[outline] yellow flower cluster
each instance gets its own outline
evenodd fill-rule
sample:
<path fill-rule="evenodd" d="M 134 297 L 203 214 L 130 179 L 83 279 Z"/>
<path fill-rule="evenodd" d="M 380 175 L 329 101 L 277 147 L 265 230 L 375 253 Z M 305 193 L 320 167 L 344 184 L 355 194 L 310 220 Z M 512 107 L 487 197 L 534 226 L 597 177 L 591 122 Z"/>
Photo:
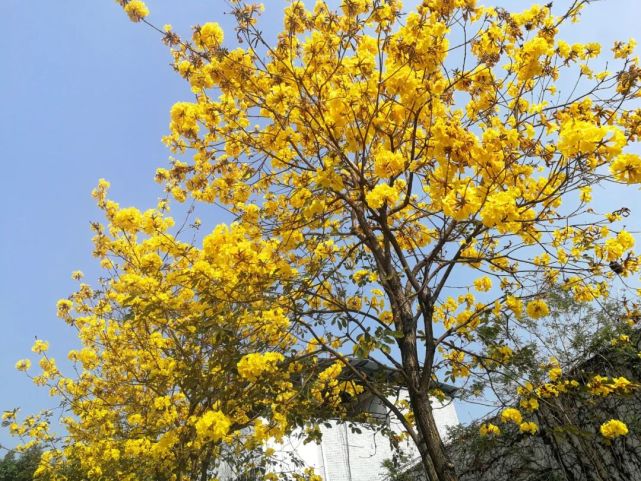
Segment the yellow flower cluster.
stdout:
<path fill-rule="evenodd" d="M 588 121 L 573 120 L 563 124 L 559 136 L 558 148 L 561 154 L 567 158 L 583 155 L 593 155 L 595 152 L 604 153 L 607 161 L 611 159 L 616 155 L 620 154 L 621 150 L 626 143 L 625 135 L 618 129 L 608 126 L 600 126 Z"/>
<path fill-rule="evenodd" d="M 142 20 L 149 15 L 149 10 L 144 2 L 140 0 L 129 0 L 124 6 L 125 11 L 129 17 L 133 22 L 138 22 Z"/>
<path fill-rule="evenodd" d="M 61 299 L 56 303 L 58 317 L 65 318 L 70 312 L 73 306 L 73 304 L 70 300 L 66 299 Z"/>
<path fill-rule="evenodd" d="M 612 340 L 611 339 L 610 343 L 612 346 L 616 346 L 628 344 L 630 341 L 630 337 L 627 335 L 623 334 Z"/>
<path fill-rule="evenodd" d="M 466 220 L 476 213 L 479 209 L 481 204 L 481 200 L 475 187 L 471 185 L 466 184 L 450 191 L 443 200 L 443 209 L 446 214 L 458 221 Z"/>
<path fill-rule="evenodd" d="M 28 359 L 23 359 L 16 362 L 15 368 L 20 371 L 27 371 L 31 366 L 31 361 Z"/>
<path fill-rule="evenodd" d="M 623 230 L 614 238 L 607 239 L 603 247 L 604 255 L 607 261 L 613 261 L 621 258 L 624 253 L 632 248 L 635 243 L 635 238 L 628 232 Z"/>
<path fill-rule="evenodd" d="M 405 167 L 405 159 L 402 153 L 398 151 L 392 152 L 386 149 L 382 149 L 374 154 L 374 171 L 375 175 L 381 178 L 388 178 L 395 177 L 403 171 Z"/>
<path fill-rule="evenodd" d="M 220 47 L 224 39 L 224 32 L 218 23 L 212 22 L 208 22 L 201 26 L 196 28 L 193 36 L 193 40 L 196 45 L 204 49 L 214 50 Z"/>
<path fill-rule="evenodd" d="M 629 394 L 633 389 L 637 389 L 638 385 L 630 381 L 624 377 L 609 378 L 601 375 L 596 375 L 587 383 L 587 387 L 591 394 L 601 397 L 605 397 L 615 393 L 620 394 Z"/>
<path fill-rule="evenodd" d="M 254 353 L 246 355 L 238 362 L 237 367 L 238 372 L 241 377 L 254 383 L 266 373 L 274 371 L 279 363 L 283 361 L 284 357 L 281 353 L 275 352 L 269 352 L 265 353 Z"/>
<path fill-rule="evenodd" d="M 47 351 L 49 347 L 49 343 L 45 341 L 41 340 L 36 340 L 33 345 L 31 350 L 35 353 L 41 354 Z"/>
<path fill-rule="evenodd" d="M 515 408 L 505 408 L 501 413 L 500 418 L 501 416 L 501 421 L 505 423 L 510 422 L 517 424 L 520 424 L 522 421 L 522 416 L 519 410 Z"/>
<path fill-rule="evenodd" d="M 474 286 L 478 291 L 483 292 L 488 292 L 492 287 L 492 282 L 490 278 L 486 276 L 474 280 Z"/>
<path fill-rule="evenodd" d="M 627 435 L 629 431 L 625 423 L 619 420 L 612 419 L 600 425 L 600 432 L 603 437 L 610 439 L 615 439 L 615 438 Z"/>
<path fill-rule="evenodd" d="M 610 170 L 614 178 L 619 181 L 630 184 L 635 183 L 641 183 L 641 156 L 636 154 L 626 153 L 627 154 L 622 154 L 616 157 L 610 166 Z"/>
<path fill-rule="evenodd" d="M 221 412 L 217 410 L 208 410 L 195 421 L 194 425 L 200 439 L 207 441 L 220 441 L 226 437 L 231 427 L 231 421 Z"/>
<path fill-rule="evenodd" d="M 544 317 L 548 315 L 550 311 L 548 306 L 546 302 L 542 299 L 537 299 L 527 303 L 526 310 L 527 313 L 531 318 L 536 319 Z"/>
<path fill-rule="evenodd" d="M 313 399 L 318 403 L 326 406 L 330 406 L 335 409 L 340 409 L 340 406 L 343 401 L 343 395 L 346 394 L 352 397 L 362 392 L 364 388 L 353 381 L 339 381 L 339 377 L 343 370 L 344 366 L 341 361 L 337 361 L 319 373 L 317 378 L 312 387 L 311 392 Z"/>
<path fill-rule="evenodd" d="M 524 409 L 528 411 L 535 411 L 539 409 L 539 403 L 537 399 L 535 398 L 528 398 L 526 399 L 521 399 L 519 403 L 519 406 Z"/>
<path fill-rule="evenodd" d="M 482 437 L 486 437 L 492 435 L 496 436 L 501 434 L 500 428 L 497 426 L 491 423 L 483 423 L 480 427 L 480 434 Z"/>
<path fill-rule="evenodd" d="M 381 183 L 376 185 L 366 196 L 367 205 L 374 209 L 379 209 L 385 204 L 391 207 L 395 205 L 399 197 L 399 192 L 395 187 L 388 184 Z"/>
<path fill-rule="evenodd" d="M 520 432 L 531 434 L 536 434 L 538 431 L 538 426 L 536 423 L 532 422 L 523 422 L 519 424 L 519 428 Z"/>
<path fill-rule="evenodd" d="M 448 367 L 450 368 L 451 372 L 452 379 L 454 379 L 468 376 L 470 372 L 470 367 L 465 361 L 465 352 L 453 350 L 449 352 L 444 354 L 443 356 L 448 362 Z"/>

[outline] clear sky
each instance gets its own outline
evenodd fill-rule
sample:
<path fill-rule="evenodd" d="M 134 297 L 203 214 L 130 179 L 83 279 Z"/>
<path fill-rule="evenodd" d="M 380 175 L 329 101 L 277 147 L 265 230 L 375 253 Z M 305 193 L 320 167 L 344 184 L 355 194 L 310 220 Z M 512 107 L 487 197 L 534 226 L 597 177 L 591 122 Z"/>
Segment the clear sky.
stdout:
<path fill-rule="evenodd" d="M 101 176 L 112 182 L 111 196 L 123 205 L 153 207 L 161 191 L 152 179 L 156 167 L 167 165 L 168 152 L 159 140 L 168 130 L 168 111 L 174 102 L 192 98 L 187 84 L 172 71 L 167 48 L 160 41 L 159 35 L 144 25 L 131 23 L 114 0 L 0 0 L 3 55 L 0 77 L 0 95 L 3 113 L 0 117 L 1 178 L 0 201 L 4 212 L 0 220 L 0 410 L 21 406 L 28 414 L 48 404 L 45 390 L 35 388 L 26 377 L 14 369 L 15 361 L 28 355 L 35 336 L 51 341 L 53 356 L 62 360 L 74 342 L 74 332 L 55 316 L 55 302 L 71 293 L 77 284 L 69 278 L 72 270 L 82 269 L 90 282 L 98 273 L 96 261 L 92 257 L 89 221 L 101 219 L 89 194 Z M 599 41 L 608 47 L 615 39 L 640 38 L 641 0 L 602 0 L 587 9 L 580 24 L 565 38 L 570 41 Z M 151 21 L 159 26 L 170 22 L 178 33 L 187 33 L 191 25 L 218 20 L 227 31 L 227 46 L 233 46 L 234 37 L 223 0 L 148 0 Z M 630 224 L 640 226 L 641 198 L 633 188 L 625 192 L 608 193 L 608 204 L 635 207 Z M 272 33 L 279 24 L 284 0 L 266 0 L 265 30 Z M 533 2 L 526 0 L 496 0 L 502 6 L 520 10 Z M 474 412 L 465 407 L 458 410 L 461 418 L 468 421 Z M 0 432 L 0 443 L 12 443 L 4 432 Z M 570 4 L 569 0 L 555 0 L 555 4 Z"/>

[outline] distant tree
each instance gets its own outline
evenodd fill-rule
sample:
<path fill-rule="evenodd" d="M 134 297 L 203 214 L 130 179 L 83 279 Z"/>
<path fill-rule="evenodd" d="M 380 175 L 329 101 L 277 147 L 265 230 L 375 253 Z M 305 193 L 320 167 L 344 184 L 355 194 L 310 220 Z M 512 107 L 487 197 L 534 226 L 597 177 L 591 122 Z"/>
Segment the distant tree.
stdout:
<path fill-rule="evenodd" d="M 19 454 L 12 450 L 8 451 L 0 462 L 0 481 L 32 481 L 34 473 L 39 464 L 42 452 L 41 448 L 37 446 L 33 446 Z"/>
<path fill-rule="evenodd" d="M 478 400 L 486 402 L 492 397 L 501 407 L 481 421 L 452 429 L 447 449 L 456 461 L 460 478 L 466 481 L 542 481 L 576 479 L 588 481 L 605 480 L 621 481 L 641 478 L 641 369 L 638 362 L 641 337 L 635 321 L 630 319 L 625 304 L 606 300 L 596 306 L 579 303 L 562 291 L 549 293 L 550 315 L 540 319 L 521 318 L 520 322 L 529 325 L 531 336 L 514 340 L 520 348 L 510 361 L 500 366 L 489 366 L 484 378 L 472 383 L 467 391 L 471 397 L 482 392 L 486 395 Z M 504 422 L 502 413 L 515 408 L 529 414 L 536 423 L 540 436 L 533 436 L 511 423 Z M 489 323 L 483 335 L 487 340 L 506 335 L 493 329 Z M 622 419 L 630 432 L 623 440 L 614 430 Z M 532 389 L 525 389 L 518 381 L 522 379 L 531 379 Z M 572 387 L 573 382 L 580 382 L 579 387 Z M 511 330 L 507 335 L 518 335 Z"/>

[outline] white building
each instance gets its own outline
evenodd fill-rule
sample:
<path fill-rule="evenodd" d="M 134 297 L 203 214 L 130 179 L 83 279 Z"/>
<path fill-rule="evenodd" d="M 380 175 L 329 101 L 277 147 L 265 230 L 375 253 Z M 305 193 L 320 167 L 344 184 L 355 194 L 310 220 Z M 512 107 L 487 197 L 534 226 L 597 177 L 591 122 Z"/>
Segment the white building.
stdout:
<path fill-rule="evenodd" d="M 361 433 L 352 431 L 347 423 L 330 420 L 321 427 L 322 439 L 320 443 L 311 442 L 304 444 L 301 436 L 294 434 L 284 439 L 282 443 L 272 445 L 283 468 L 287 469 L 288 463 L 292 464 L 289 468 L 293 471 L 300 471 L 302 467 L 294 465 L 290 459 L 297 458 L 307 467 L 313 467 L 316 473 L 322 477 L 324 481 L 374 481 L 384 479 L 388 473 L 382 464 L 387 460 L 391 460 L 394 454 L 389 441 L 386 437 L 364 424 L 356 424 Z M 458 424 L 458 418 L 452 401 L 441 402 L 436 399 L 431 399 L 435 417 L 441 435 L 446 436 L 447 428 Z M 363 394 L 358 405 L 361 412 L 368 412 L 388 420 L 390 427 L 397 432 L 403 432 L 402 428 L 379 399 L 371 395 Z M 419 460 L 419 453 L 410 439 L 401 449 L 413 460 Z M 379 365 L 370 361 L 357 361 L 360 370 L 380 369 Z M 441 389 L 449 396 L 456 392 L 454 387 L 442 385 Z M 400 397 L 403 397 L 404 390 L 400 389 Z"/>

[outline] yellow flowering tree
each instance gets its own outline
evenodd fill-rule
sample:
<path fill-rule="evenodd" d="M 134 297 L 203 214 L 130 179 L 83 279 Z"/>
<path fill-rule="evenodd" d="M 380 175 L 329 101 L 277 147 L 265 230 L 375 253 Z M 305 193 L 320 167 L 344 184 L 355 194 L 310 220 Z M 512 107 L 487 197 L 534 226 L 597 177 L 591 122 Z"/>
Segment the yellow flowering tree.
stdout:
<path fill-rule="evenodd" d="M 641 470 L 639 459 L 639 409 L 641 376 L 638 367 L 640 342 L 636 314 L 628 312 L 626 305 L 612 300 L 603 301 L 599 307 L 574 301 L 568 292 L 548 295 L 551 315 L 541 319 L 522 318 L 512 320 L 509 334 L 514 340 L 511 359 L 500 364 L 484 361 L 485 374 L 475 376 L 469 383 L 468 396 L 475 392 L 483 400 L 488 398 L 480 392 L 491 390 L 500 407 L 495 410 L 480 423 L 457 427 L 448 440 L 448 451 L 455 461 L 460 480 L 486 481 L 501 479 L 577 479 L 596 480 L 606 478 L 621 481 L 638 477 Z M 499 320 L 481 327 L 483 339 L 491 344 L 509 326 Z M 527 329 L 517 328 L 516 323 L 527 324 Z"/>
<path fill-rule="evenodd" d="M 190 152 L 191 159 L 158 170 L 157 178 L 178 201 L 190 197 L 200 202 L 226 205 L 242 224 L 257 226 L 262 237 L 273 239 L 297 272 L 298 284 L 290 293 L 287 314 L 316 348 L 342 360 L 347 352 L 390 364 L 401 372 L 409 394 L 410 414 L 388 402 L 419 448 L 429 479 L 448 480 L 456 478 L 437 431 L 429 399 L 439 380 L 465 380 L 485 358 L 498 363 L 510 357 L 509 337 L 480 352 L 477 333 L 490 316 L 504 313 L 541 319 L 550 313 L 544 297 L 549 286 L 558 286 L 583 303 L 605 298 L 616 275 L 630 276 L 638 270 L 633 237 L 617 223 L 624 212 L 600 213 L 590 205 L 592 185 L 637 183 L 640 179 L 641 158 L 629 149 L 640 133 L 641 115 L 630 103 L 639 96 L 640 73 L 632 41 L 613 45 L 614 71 L 599 71 L 600 44 L 570 44 L 558 37 L 559 26 L 576 21 L 587 1 L 575 1 L 565 10 L 553 12 L 550 6 L 535 5 L 519 13 L 477 6 L 475 0 L 427 0 L 405 15 L 397 0 L 345 0 L 335 12 L 322 0 L 310 6 L 295 0 L 285 8 L 282 34 L 270 44 L 256 26 L 263 7 L 251 3 L 231 2 L 245 48 L 226 49 L 222 29 L 212 22 L 196 27 L 191 41 L 169 31 L 163 39 L 171 47 L 177 72 L 191 84 L 195 100 L 174 105 L 166 144 L 177 154 Z M 366 389 L 378 390 L 362 373 L 355 373 Z"/>
<path fill-rule="evenodd" d="M 619 224 L 625 211 L 601 212 L 591 204 L 591 186 L 641 183 L 641 157 L 630 148 L 641 132 L 641 112 L 631 104 L 638 97 L 641 74 L 632 41 L 615 43 L 609 71 L 601 70 L 599 43 L 569 44 L 558 36 L 560 26 L 576 21 L 589 0 L 576 0 L 560 11 L 539 4 L 517 13 L 476 5 L 476 0 L 424 0 L 405 13 L 399 0 L 343 0 L 335 11 L 323 0 L 312 5 L 296 0 L 286 4 L 282 31 L 272 43 L 258 29 L 262 5 L 229 0 L 242 48 L 233 46 L 215 21 L 196 26 L 190 38 L 182 38 L 167 25 L 162 39 L 170 47 L 176 72 L 189 82 L 194 96 L 172 106 L 166 144 L 177 157 L 168 168 L 159 168 L 156 177 L 175 200 L 220 205 L 237 216 L 232 228 L 218 227 L 201 245 L 164 246 L 165 231 L 156 243 L 127 241 L 150 217 L 135 210 L 106 208 L 112 224 L 126 233 L 112 241 L 99 230 L 97 251 L 135 252 L 136 268 L 171 273 L 172 282 L 149 281 L 144 274 L 115 281 L 109 295 L 135 309 L 145 291 L 155 294 L 143 303 L 146 320 L 178 318 L 186 326 L 177 339 L 149 354 L 142 345 L 127 359 L 172 362 L 180 344 L 198 341 L 210 322 L 226 332 L 221 318 L 248 328 L 275 355 L 246 358 L 239 371 L 230 364 L 218 366 L 252 383 L 275 371 L 263 388 L 275 390 L 269 410 L 276 421 L 292 392 L 277 353 L 292 346 L 342 362 L 358 385 L 381 397 L 418 448 L 428 480 L 450 481 L 457 477 L 436 427 L 429 396 L 439 395 L 438 381 L 465 381 L 485 362 L 503 363 L 513 353 L 508 335 L 487 347 L 478 337 L 490 317 L 543 318 L 550 312 L 544 297 L 552 285 L 571 293 L 577 301 L 589 302 L 608 297 L 615 276 L 631 276 L 639 270 L 632 236 Z M 194 414 L 195 443 L 225 439 L 228 431 L 216 412 L 241 425 L 236 388 L 232 382 L 207 403 L 209 411 Z M 345 359 L 352 354 L 394 367 L 408 390 L 408 403 L 394 403 L 384 387 Z M 146 4 L 136 0 L 118 0 L 133 21 L 152 24 Z M 224 339 L 207 332 L 206 350 L 226 349 Z M 321 379 L 324 393 L 342 388 L 335 375 L 333 380 Z M 188 402 L 166 393 L 159 397 L 188 411 Z M 134 341 L 127 330 L 114 329 L 123 345 Z M 173 423 L 172 418 L 154 412 L 154 423 Z M 275 340 L 293 325 L 295 339 Z M 339 396 L 317 395 L 335 408 Z M 199 293 L 213 285 L 223 290 L 210 296 Z M 212 255 L 223 264 L 212 271 L 208 263 Z M 183 377 L 175 376 L 166 385 L 175 387 Z M 196 278 L 184 292 L 182 279 Z M 187 370 L 201 365 L 181 360 Z M 179 431 L 167 443 L 185 439 Z M 239 349 L 232 335 L 228 349 Z M 209 435 L 199 438 L 199 424 Z M 116 372 L 129 377 L 129 367 Z M 90 421 L 111 426 L 99 417 Z"/>
<path fill-rule="evenodd" d="M 322 0 L 311 6 L 295 0 L 285 8 L 282 34 L 270 44 L 256 27 L 263 6 L 242 2 L 231 2 L 244 48 L 226 49 L 223 30 L 213 21 L 194 28 L 193 38 L 184 40 L 170 30 L 163 38 L 171 48 L 177 72 L 191 84 L 195 99 L 173 106 L 167 145 L 177 154 L 190 152 L 190 158 L 158 171 L 157 177 L 178 202 L 190 197 L 200 202 L 222 204 L 236 215 L 240 224 L 255 227 L 257 236 L 273 241 L 297 278 L 283 309 L 311 347 L 341 360 L 348 352 L 388 363 L 401 371 L 408 390 L 411 416 L 390 404 L 421 451 L 425 469 L 430 479 L 455 479 L 454 469 L 444 452 L 428 399 L 438 380 L 467 378 L 481 358 L 509 358 L 509 339 L 489 352 L 474 350 L 478 331 L 490 314 L 527 312 L 534 319 L 548 315 L 544 286 L 558 285 L 586 303 L 607 296 L 614 275 L 629 276 L 637 271 L 633 237 L 617 224 L 621 213 L 599 213 L 590 204 L 593 184 L 639 182 L 641 158 L 628 149 L 638 138 L 641 115 L 630 104 L 638 96 L 640 73 L 631 42 L 613 46 L 614 71 L 599 71 L 600 44 L 569 44 L 558 37 L 559 26 L 576 20 L 587 1 L 577 0 L 560 13 L 538 4 L 519 13 L 476 6 L 475 0 L 426 0 L 405 16 L 398 0 L 345 0 L 335 12 Z M 378 391 L 361 373 L 354 373 L 368 390 Z M 476 282 L 456 282 L 470 276 Z"/>
<path fill-rule="evenodd" d="M 38 372 L 33 372 L 29 358 L 18 362 L 16 368 L 28 372 L 36 385 L 49 387 L 51 396 L 60 401 L 58 418 L 65 432 L 57 436 L 52 410 L 20 419 L 15 410 L 5 412 L 2 420 L 12 433 L 24 440 L 21 450 L 38 444 L 45 449 L 35 475 L 41 479 L 66 480 L 71 471 L 83 479 L 164 480 L 208 480 L 221 469 L 240 475 L 274 469 L 277 460 L 259 454 L 266 441 L 281 441 L 286 433 L 305 424 L 299 420 L 303 411 L 308 422 L 327 407 L 327 398 L 336 392 L 356 394 L 354 385 L 337 382 L 342 366 L 316 366 L 316 359 L 298 345 L 299 330 L 285 315 L 287 279 L 296 275 L 275 240 L 261 240 L 250 225 L 220 226 L 202 238 L 201 247 L 179 239 L 198 224 L 172 231 L 173 222 L 166 201 L 144 212 L 132 207 L 123 208 L 107 197 L 108 183 L 102 179 L 93 194 L 108 220 L 106 225 L 94 223 L 94 253 L 99 259 L 105 274 L 97 290 L 82 282 L 75 294 L 58 302 L 58 315 L 76 330 L 81 346 L 67 354 L 74 368 L 67 376 L 48 353 L 49 343 L 37 339 L 31 350 L 40 357 Z M 80 280 L 83 273 L 75 272 L 72 277 Z"/>

